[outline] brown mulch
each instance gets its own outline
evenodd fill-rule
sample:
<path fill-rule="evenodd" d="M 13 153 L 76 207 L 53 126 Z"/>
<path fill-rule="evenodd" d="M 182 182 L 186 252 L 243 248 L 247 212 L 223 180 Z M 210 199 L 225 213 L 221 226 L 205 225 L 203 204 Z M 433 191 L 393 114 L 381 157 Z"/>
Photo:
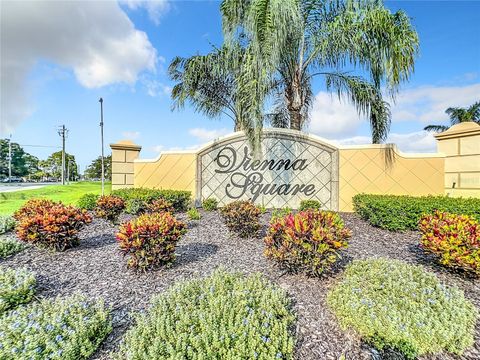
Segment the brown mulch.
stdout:
<path fill-rule="evenodd" d="M 243 240 L 230 235 L 216 212 L 202 212 L 202 219 L 198 221 L 188 221 L 189 231 L 178 245 L 176 263 L 169 268 L 149 273 L 135 272 L 126 268 L 125 261 L 119 251 L 114 237 L 116 227 L 102 220 L 95 219 L 81 234 L 81 246 L 62 253 L 54 253 L 34 248 L 29 248 L 20 253 L 0 262 L 1 266 L 24 267 L 37 273 L 39 296 L 49 297 L 79 292 L 91 297 L 103 298 L 113 309 L 113 320 L 114 330 L 94 355 L 92 359 L 108 359 L 110 351 L 114 350 L 130 322 L 130 313 L 145 309 L 151 296 L 160 293 L 177 281 L 208 275 L 219 266 L 248 273 L 259 271 L 288 291 L 294 302 L 294 309 L 297 315 L 296 332 L 297 342 L 296 359 L 339 359 L 343 354 L 346 359 L 390 359 L 399 358 L 396 353 L 381 354 L 361 342 L 354 333 L 342 331 L 326 305 L 326 293 L 340 278 L 342 267 L 351 260 L 372 257 L 389 257 L 424 266 L 427 270 L 435 272 L 441 280 L 448 284 L 457 286 L 464 290 L 467 297 L 480 309 L 480 281 L 467 277 L 464 273 L 453 272 L 435 264 L 432 257 L 424 253 L 418 246 L 419 234 L 415 232 L 393 233 L 372 227 L 354 214 L 342 214 L 347 226 L 353 231 L 353 236 L 340 264 L 334 272 L 320 279 L 308 278 L 302 275 L 292 275 L 286 274 L 264 258 L 262 238 Z M 422 359 L 480 359 L 480 320 L 476 328 L 475 345 L 461 356 L 446 354 L 426 357 Z M 269 217 L 266 213 L 262 218 L 265 230 Z M 181 213 L 178 217 L 185 220 L 185 216 Z"/>

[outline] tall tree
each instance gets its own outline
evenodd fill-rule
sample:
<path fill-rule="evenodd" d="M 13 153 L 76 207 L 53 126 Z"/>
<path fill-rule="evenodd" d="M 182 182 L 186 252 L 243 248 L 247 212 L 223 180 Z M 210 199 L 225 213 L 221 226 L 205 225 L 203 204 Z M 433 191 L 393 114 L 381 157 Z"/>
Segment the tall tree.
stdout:
<path fill-rule="evenodd" d="M 391 13 L 380 0 L 333 0 L 329 1 L 307 0 L 223 0 L 221 7 L 226 45 L 241 43 L 245 44 L 242 51 L 247 54 L 240 65 L 241 76 L 237 78 L 238 101 L 244 104 L 247 112 L 255 117 L 257 127 L 261 127 L 264 118 L 263 111 L 267 96 L 272 93 L 272 88 L 277 97 L 275 109 L 267 117 L 273 124 L 300 130 L 306 124 L 312 100 L 311 80 L 319 75 L 324 78 L 327 89 L 335 93 L 342 99 L 346 97 L 355 105 L 359 112 L 369 118 L 372 132 L 372 141 L 376 143 L 383 141 L 387 137 L 391 118 L 388 104 L 382 97 L 382 86 L 393 97 L 400 84 L 408 79 L 414 68 L 414 59 L 418 49 L 418 37 L 407 16 L 403 11 Z"/>
<path fill-rule="evenodd" d="M 17 143 L 12 142 L 12 176 L 17 176 L 22 177 L 27 176 L 38 171 L 38 158 L 24 151 L 24 149 Z M 7 177 L 9 173 L 9 140 L 5 139 L 0 139 L 0 177 Z"/>
<path fill-rule="evenodd" d="M 58 179 L 61 178 L 62 168 L 62 151 L 58 151 L 53 153 L 44 161 L 40 162 L 40 166 L 47 175 Z M 67 179 L 67 168 L 68 170 L 68 180 L 73 181 L 79 178 L 77 162 L 75 160 L 75 156 L 67 153 L 65 155 L 65 176 Z"/>
<path fill-rule="evenodd" d="M 459 123 L 464 122 L 472 121 L 480 124 L 480 100 L 467 108 L 451 107 L 447 108 L 445 112 L 449 115 L 450 119 L 450 126 L 442 125 L 427 125 L 423 130 L 430 131 L 440 132 L 448 130 L 449 127 Z"/>
<path fill-rule="evenodd" d="M 85 171 L 85 177 L 89 179 L 100 179 L 101 177 L 101 156 L 97 157 L 99 158 L 94 159 Z M 111 169 L 112 157 L 113 156 L 109 155 L 104 158 L 105 179 L 107 180 L 111 180 Z"/>

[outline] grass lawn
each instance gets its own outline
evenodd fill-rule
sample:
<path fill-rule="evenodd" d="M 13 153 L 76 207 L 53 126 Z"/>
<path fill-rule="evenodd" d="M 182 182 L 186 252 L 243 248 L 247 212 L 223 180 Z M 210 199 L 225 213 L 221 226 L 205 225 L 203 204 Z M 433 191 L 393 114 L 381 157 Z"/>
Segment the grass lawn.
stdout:
<path fill-rule="evenodd" d="M 86 193 L 93 193 L 100 194 L 101 190 L 101 182 L 78 182 L 67 185 L 50 185 L 37 189 L 0 193 L 0 215 L 10 215 L 22 206 L 25 201 L 34 198 L 47 198 L 56 201 L 61 201 L 65 204 L 75 204 L 82 195 Z M 105 183 L 105 189 L 106 193 L 109 193 L 111 189 L 111 183 Z"/>

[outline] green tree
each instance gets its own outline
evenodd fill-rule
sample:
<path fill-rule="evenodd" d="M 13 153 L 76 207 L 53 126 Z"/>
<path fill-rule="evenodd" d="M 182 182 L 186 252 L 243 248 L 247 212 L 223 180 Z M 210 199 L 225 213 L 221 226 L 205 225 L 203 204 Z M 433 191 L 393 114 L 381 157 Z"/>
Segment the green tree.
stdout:
<path fill-rule="evenodd" d="M 101 177 L 101 156 L 97 157 L 99 158 L 94 159 L 90 165 L 89 165 L 85 171 L 85 177 L 89 179 L 100 179 Z M 111 169 L 112 157 L 113 156 L 109 155 L 104 158 L 104 162 L 105 178 L 107 180 L 111 180 Z"/>
<path fill-rule="evenodd" d="M 480 124 L 480 100 L 467 108 L 451 107 L 447 108 L 445 112 L 449 115 L 450 119 L 450 126 L 442 125 L 429 125 L 424 128 L 424 130 L 429 131 L 442 132 L 448 130 L 449 127 L 457 124 L 463 122 L 467 122 L 472 121 Z"/>
<path fill-rule="evenodd" d="M 382 86 L 393 97 L 400 84 L 408 79 L 414 68 L 414 59 L 418 50 L 418 37 L 407 16 L 402 10 L 392 14 L 379 0 L 349 0 L 327 1 L 305 0 L 223 0 L 221 6 L 226 47 L 235 51 L 237 43 L 243 44 L 242 51 L 244 55 L 236 81 L 238 101 L 244 105 L 246 113 L 254 117 L 255 126 L 261 127 L 265 117 L 263 111 L 268 95 L 277 95 L 274 110 L 266 116 L 275 125 L 300 130 L 306 124 L 312 100 L 311 82 L 313 78 L 320 76 L 324 78 L 327 89 L 335 93 L 341 98 L 345 96 L 355 105 L 359 112 L 369 118 L 373 142 L 378 143 L 387 137 L 391 120 L 388 103 L 384 101 L 381 91 Z"/>
<path fill-rule="evenodd" d="M 42 171 L 50 177 L 61 179 L 62 165 L 62 151 L 58 151 L 51 154 L 46 160 L 39 163 Z M 67 179 L 67 168 L 69 175 L 68 180 L 73 181 L 78 179 L 78 167 L 74 156 L 70 154 L 66 153 L 65 156 L 65 176 Z"/>
<path fill-rule="evenodd" d="M 27 176 L 38 171 L 38 158 L 24 151 L 24 149 L 17 143 L 12 142 L 12 176 L 17 176 L 22 177 Z M 0 177 L 8 177 L 9 171 L 9 139 L 0 139 Z"/>

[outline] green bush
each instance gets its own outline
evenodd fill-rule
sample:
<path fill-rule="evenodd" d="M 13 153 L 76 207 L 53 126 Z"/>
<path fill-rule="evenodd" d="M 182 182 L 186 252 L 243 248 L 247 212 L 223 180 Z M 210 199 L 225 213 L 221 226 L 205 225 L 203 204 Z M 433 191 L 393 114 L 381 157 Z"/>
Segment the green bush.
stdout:
<path fill-rule="evenodd" d="M 283 208 L 281 208 L 273 209 L 271 218 L 271 222 L 276 220 L 276 219 L 285 217 L 285 216 L 293 213 L 293 211 L 291 208 L 287 207 Z"/>
<path fill-rule="evenodd" d="M 308 275 L 319 276 L 340 258 L 339 251 L 348 246 L 347 240 L 351 237 L 351 231 L 344 227 L 344 223 L 337 213 L 315 210 L 308 210 L 271 220 L 267 235 L 264 239 L 265 247 L 264 253 L 266 257 L 275 261 L 290 272 L 304 272 Z"/>
<path fill-rule="evenodd" d="M 448 287 L 441 283 L 434 274 L 427 272 L 420 266 L 414 266 L 398 260 L 370 259 L 351 263 L 347 268 L 342 281 L 327 294 L 327 302 L 338 318 L 342 327 L 355 329 L 364 339 L 380 349 L 387 347 L 397 349 L 410 359 L 426 354 L 445 351 L 460 354 L 474 342 L 473 333 L 478 314 L 473 304 L 464 298 L 464 293 L 455 287 Z"/>
<path fill-rule="evenodd" d="M 187 215 L 190 220 L 200 220 L 201 218 L 201 216 L 198 210 L 194 207 L 193 207 L 189 209 L 188 208 Z"/>
<path fill-rule="evenodd" d="M 299 211 L 312 210 L 320 210 L 322 205 L 321 204 L 318 200 L 301 200 L 299 208 Z"/>
<path fill-rule="evenodd" d="M 191 191 L 171 190 L 156 189 L 138 188 L 127 188 L 125 189 L 120 189 L 112 191 L 112 194 L 120 197 L 128 203 L 129 201 L 135 199 L 143 201 L 144 206 L 145 205 L 153 201 L 153 200 L 161 198 L 171 203 L 175 210 L 179 212 L 186 211 L 189 207 L 191 196 Z"/>
<path fill-rule="evenodd" d="M 86 210 L 94 210 L 96 206 L 96 203 L 99 197 L 99 195 L 91 193 L 87 193 L 87 194 L 82 195 L 79 199 L 77 203 L 78 207 L 79 207 Z"/>
<path fill-rule="evenodd" d="M 478 276 L 480 276 L 480 223 L 468 216 L 451 214 L 437 211 L 432 215 L 424 215 L 420 221 L 419 228 L 422 234 L 421 244 L 424 249 L 439 256 L 442 264 L 449 267 L 458 268 L 475 273 Z"/>
<path fill-rule="evenodd" d="M 202 201 L 202 208 L 206 211 L 212 211 L 216 210 L 218 205 L 218 201 L 214 198 L 208 198 Z"/>
<path fill-rule="evenodd" d="M 141 199 L 129 199 L 125 201 L 125 212 L 129 214 L 136 215 L 137 215 L 141 214 L 145 212 L 148 205 L 148 201 Z"/>
<path fill-rule="evenodd" d="M 442 196 L 426 196 L 422 197 L 404 196 L 357 194 L 353 198 L 353 203 L 355 211 L 364 219 L 374 226 L 393 231 L 413 230 L 417 229 L 419 220 L 423 214 L 430 214 L 437 210 L 443 211 L 455 214 L 469 215 L 480 221 L 480 199 L 476 198 L 454 198 Z"/>
<path fill-rule="evenodd" d="M 25 269 L 13 269 L 2 267 L 0 267 L 0 315 L 6 311 L 17 307 L 18 305 L 27 303 L 31 301 L 34 295 L 35 291 L 36 280 L 34 274 Z"/>
<path fill-rule="evenodd" d="M 59 298 L 51 300 L 44 300 L 21 307 L 14 311 L 9 312 L 4 316 L 0 318 L 0 359 L 71 360 L 86 359 L 95 352 L 98 346 L 112 329 L 108 310 L 101 301 L 93 301 L 79 295 L 75 295 L 67 298 Z"/>
<path fill-rule="evenodd" d="M 220 212 L 229 230 L 235 233 L 242 238 L 246 238 L 254 236 L 257 234 L 260 228 L 259 218 L 260 214 L 260 210 L 252 201 L 234 201 L 221 208 Z"/>
<path fill-rule="evenodd" d="M 294 339 L 292 335 L 294 317 L 290 310 L 290 302 L 284 291 L 257 274 L 247 277 L 218 270 L 213 275 L 204 279 L 177 284 L 166 293 L 154 298 L 153 305 L 148 313 L 136 316 L 136 325 L 127 332 L 124 341 L 115 357 L 117 359 L 220 359 L 225 360 L 248 359 L 293 359 Z"/>
<path fill-rule="evenodd" d="M 8 238 L 0 238 L 0 259 L 13 255 L 23 250 L 26 247 L 21 243 L 19 242 L 14 239 L 10 238 L 6 237 Z"/>
<path fill-rule="evenodd" d="M 14 229 L 16 222 L 14 218 L 10 216 L 0 216 L 0 234 L 3 234 L 10 231 Z"/>

